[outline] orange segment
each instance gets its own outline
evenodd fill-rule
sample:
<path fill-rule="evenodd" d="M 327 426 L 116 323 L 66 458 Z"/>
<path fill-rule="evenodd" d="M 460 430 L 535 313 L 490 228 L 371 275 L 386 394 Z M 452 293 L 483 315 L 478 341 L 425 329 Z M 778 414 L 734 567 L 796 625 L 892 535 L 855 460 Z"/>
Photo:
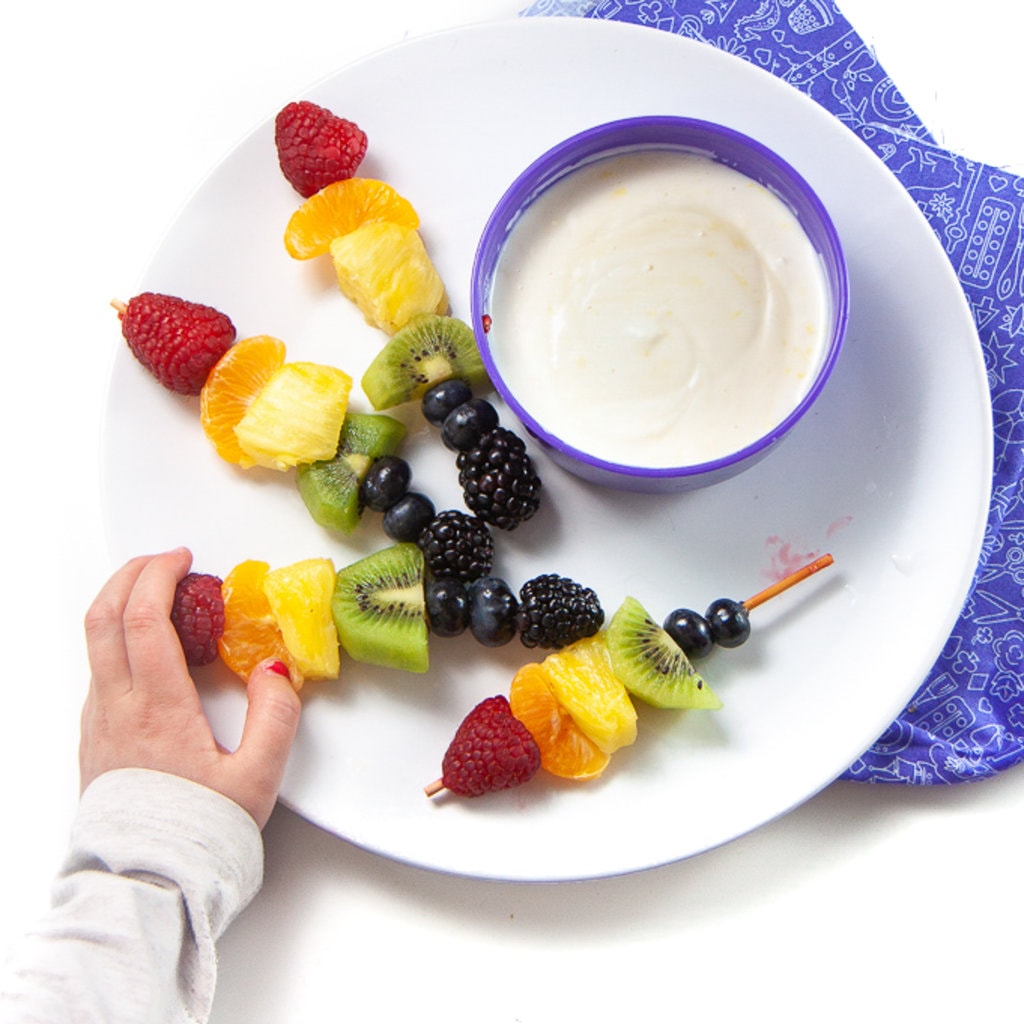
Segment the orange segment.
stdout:
<path fill-rule="evenodd" d="M 541 764 L 544 769 L 559 777 L 580 780 L 592 778 L 600 774 L 610 761 L 610 755 L 602 751 L 581 731 L 567 711 L 560 705 L 547 684 L 545 672 L 540 664 L 530 663 L 519 670 L 512 681 L 509 700 L 513 715 L 522 722 L 533 736 L 541 752 Z"/>
<path fill-rule="evenodd" d="M 288 666 L 292 682 L 297 690 L 302 687 L 305 677 L 288 649 L 272 612 L 270 603 L 264 590 L 264 581 L 269 569 L 269 564 L 256 560 L 247 560 L 234 567 L 224 580 L 222 590 L 225 606 L 224 630 L 218 645 L 220 657 L 227 666 L 243 680 L 247 681 L 253 669 L 264 659 L 273 658 L 281 660 Z"/>
<path fill-rule="evenodd" d="M 286 350 L 283 342 L 270 336 L 257 336 L 236 342 L 215 365 L 209 375 L 200 395 L 200 417 L 203 430 L 220 456 L 228 462 L 248 468 L 254 465 L 254 460 L 240 448 L 234 429 L 264 386 L 284 363 Z"/>
<path fill-rule="evenodd" d="M 315 194 L 299 207 L 291 217 L 286 228 L 284 239 L 286 250 L 295 259 L 308 259 L 326 253 L 334 239 L 370 222 L 387 221 L 414 229 L 419 227 L 419 217 L 412 205 L 389 185 L 381 181 L 367 178 L 350 178 L 327 186 Z"/>

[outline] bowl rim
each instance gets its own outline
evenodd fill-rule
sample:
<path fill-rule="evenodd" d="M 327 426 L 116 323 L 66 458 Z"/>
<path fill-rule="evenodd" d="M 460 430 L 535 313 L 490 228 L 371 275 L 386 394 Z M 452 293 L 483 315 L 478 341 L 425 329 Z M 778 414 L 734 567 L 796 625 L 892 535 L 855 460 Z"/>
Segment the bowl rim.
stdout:
<path fill-rule="evenodd" d="M 800 421 L 817 399 L 830 378 L 844 343 L 849 316 L 849 275 L 844 249 L 831 215 L 812 186 L 783 156 L 752 136 L 717 122 L 677 115 L 643 115 L 604 122 L 575 133 L 546 150 L 521 171 L 501 196 L 485 223 L 474 254 L 470 286 L 471 321 L 478 349 L 492 384 L 528 432 L 545 445 L 600 474 L 655 482 L 715 475 L 760 459 Z M 825 266 L 826 286 L 830 304 L 830 336 L 813 380 L 801 399 L 779 423 L 747 445 L 711 460 L 684 465 L 648 467 L 605 459 L 574 446 L 546 429 L 515 396 L 498 369 L 489 341 L 491 288 L 504 244 L 526 210 L 548 189 L 567 175 L 589 164 L 624 153 L 644 150 L 675 150 L 698 153 L 735 168 L 771 190 L 796 215 L 806 233 L 811 236 L 806 218 L 775 186 L 779 181 L 800 196 L 801 209 L 808 211 L 821 244 L 810 238 Z M 713 142 L 745 155 L 774 174 L 761 176 L 723 157 Z"/>

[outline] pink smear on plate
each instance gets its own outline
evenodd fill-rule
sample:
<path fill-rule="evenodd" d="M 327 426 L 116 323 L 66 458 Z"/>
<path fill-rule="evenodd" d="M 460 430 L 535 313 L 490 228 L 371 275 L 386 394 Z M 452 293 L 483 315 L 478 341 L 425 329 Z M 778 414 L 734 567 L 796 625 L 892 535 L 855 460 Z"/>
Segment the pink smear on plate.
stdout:
<path fill-rule="evenodd" d="M 767 538 L 766 543 L 770 558 L 770 565 L 762 571 L 762 575 L 770 581 L 778 581 L 788 576 L 819 557 L 821 552 L 817 550 L 806 551 L 801 548 L 795 547 L 789 542 L 780 537 L 775 536 Z"/>
<path fill-rule="evenodd" d="M 849 515 L 838 519 L 831 524 L 826 532 L 826 536 L 830 539 L 837 533 L 852 523 L 853 517 Z"/>
<path fill-rule="evenodd" d="M 762 571 L 763 577 L 772 582 L 776 582 L 796 572 L 809 563 L 821 557 L 822 553 L 819 549 L 806 550 L 778 536 L 771 536 L 766 539 L 766 547 L 769 553 L 770 565 Z M 852 522 L 852 516 L 846 516 L 833 522 L 826 531 L 826 536 L 829 540 Z"/>

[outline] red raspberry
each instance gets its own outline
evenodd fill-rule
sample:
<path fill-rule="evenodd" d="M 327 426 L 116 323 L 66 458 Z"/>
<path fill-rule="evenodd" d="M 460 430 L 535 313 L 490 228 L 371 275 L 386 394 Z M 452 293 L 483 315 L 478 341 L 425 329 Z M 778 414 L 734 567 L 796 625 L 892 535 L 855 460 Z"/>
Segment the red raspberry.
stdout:
<path fill-rule="evenodd" d="M 280 111 L 275 120 L 275 140 L 281 169 L 285 177 L 302 196 L 307 198 L 333 182 L 353 177 L 366 153 L 367 137 L 357 125 L 309 101 L 300 101 L 289 104 Z"/>
<path fill-rule="evenodd" d="M 211 307 L 168 295 L 147 292 L 134 297 L 127 304 L 115 303 L 121 322 L 122 333 L 134 355 L 164 387 L 173 392 L 184 395 L 198 395 L 212 368 L 234 341 L 236 333 L 230 318 Z"/>
<path fill-rule="evenodd" d="M 509 788 L 527 782 L 540 768 L 540 751 L 530 732 L 512 713 L 507 699 L 503 695 L 486 699 L 476 706 L 462 722 L 443 759 L 442 766 L 442 782 L 444 787 L 461 796 L 477 796 L 487 792 Z"/>
<path fill-rule="evenodd" d="M 187 664 L 195 666 L 209 664 L 217 658 L 219 641 L 224 629 L 224 602 L 222 594 L 222 579 L 211 574 L 189 573 L 177 584 L 171 615 L 171 620 L 178 634 Z"/>

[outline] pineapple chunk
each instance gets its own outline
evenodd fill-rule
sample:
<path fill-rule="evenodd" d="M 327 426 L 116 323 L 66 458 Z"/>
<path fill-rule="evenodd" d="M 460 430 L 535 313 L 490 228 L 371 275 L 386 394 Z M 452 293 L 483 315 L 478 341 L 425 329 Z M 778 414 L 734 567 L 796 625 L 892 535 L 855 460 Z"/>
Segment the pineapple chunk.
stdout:
<path fill-rule="evenodd" d="M 257 465 L 280 470 L 333 457 L 336 451 L 352 385 L 352 378 L 342 371 L 328 366 L 305 362 L 284 363 L 270 378 L 257 395 L 235 428 L 239 446 Z"/>
<path fill-rule="evenodd" d="M 392 335 L 417 314 L 446 313 L 449 305 L 444 285 L 416 229 L 390 222 L 367 223 L 331 242 L 331 252 L 340 289 L 360 310 L 368 323 Z"/>
<path fill-rule="evenodd" d="M 267 572 L 263 582 L 263 588 L 286 647 L 307 679 L 333 679 L 338 677 L 340 669 L 339 643 L 331 606 L 336 576 L 332 561 L 326 558 L 311 558 Z"/>
<path fill-rule="evenodd" d="M 610 754 L 621 747 L 632 744 L 637 736 L 637 714 L 625 687 L 612 671 L 610 656 L 603 633 L 580 640 L 547 656 L 541 664 L 547 682 L 558 703 L 569 713 L 579 729 L 603 752 Z"/>

